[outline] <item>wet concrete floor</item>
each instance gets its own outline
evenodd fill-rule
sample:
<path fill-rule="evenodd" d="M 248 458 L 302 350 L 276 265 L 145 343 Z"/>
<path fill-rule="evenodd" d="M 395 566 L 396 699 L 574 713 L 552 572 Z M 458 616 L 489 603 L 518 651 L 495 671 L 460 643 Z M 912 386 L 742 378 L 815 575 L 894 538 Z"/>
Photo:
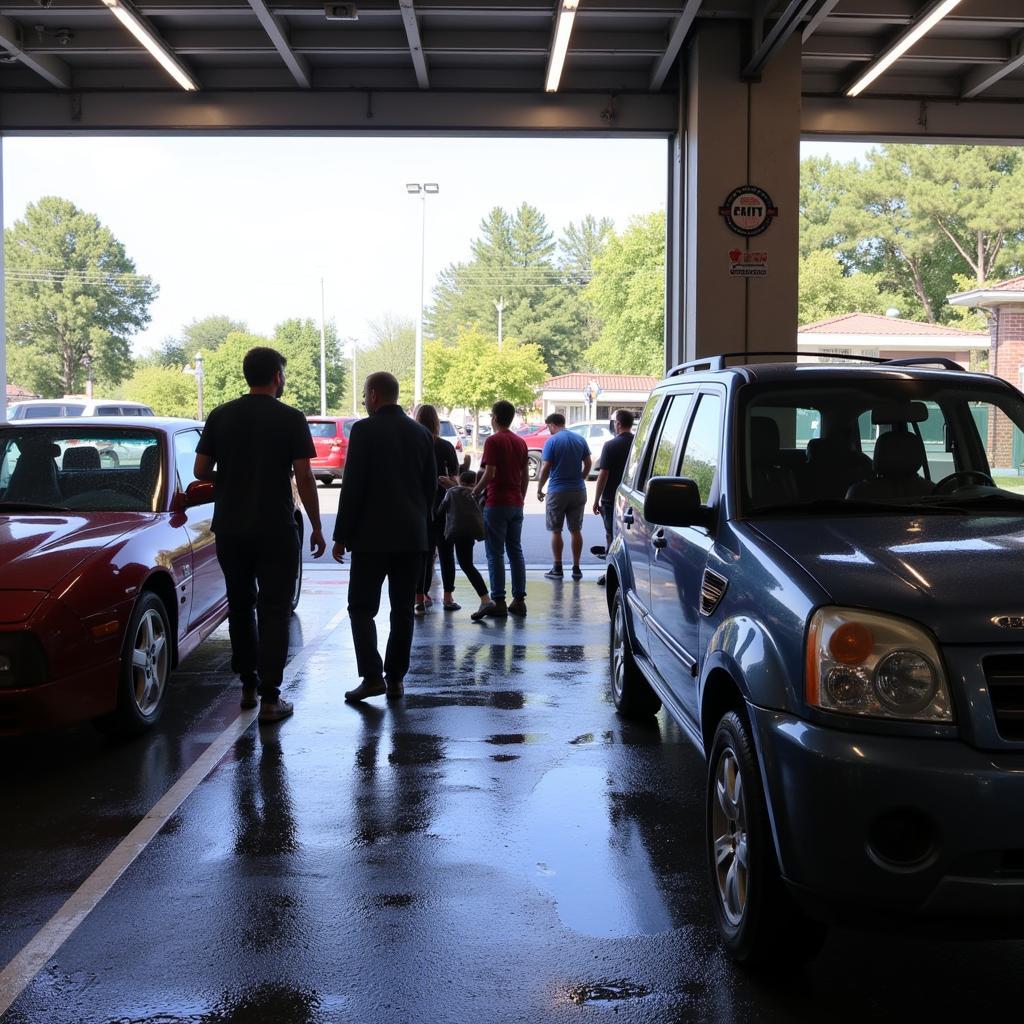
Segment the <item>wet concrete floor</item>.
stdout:
<path fill-rule="evenodd" d="M 3 1018 L 3 1024 L 291 1024 L 549 1021 L 830 1021 L 1017 1018 L 1024 990 L 1024 943 L 959 942 L 834 930 L 817 962 L 788 976 L 753 977 L 733 967 L 720 951 L 709 915 L 702 845 L 703 761 L 664 713 L 645 726 L 617 718 L 607 691 L 607 614 L 592 572 L 582 584 L 553 584 L 531 572 L 528 619 L 472 624 L 467 613 L 430 612 L 418 626 L 406 698 L 400 706 L 346 706 L 340 696 L 354 681 L 343 572 L 309 572 L 293 633 L 293 664 L 287 691 L 299 710 L 284 724 L 250 728 L 45 966 Z M 169 710 L 156 733 L 126 745 L 107 741 L 86 728 L 1 746 L 0 964 L 19 951 L 239 711 L 223 629 L 175 674 Z"/>

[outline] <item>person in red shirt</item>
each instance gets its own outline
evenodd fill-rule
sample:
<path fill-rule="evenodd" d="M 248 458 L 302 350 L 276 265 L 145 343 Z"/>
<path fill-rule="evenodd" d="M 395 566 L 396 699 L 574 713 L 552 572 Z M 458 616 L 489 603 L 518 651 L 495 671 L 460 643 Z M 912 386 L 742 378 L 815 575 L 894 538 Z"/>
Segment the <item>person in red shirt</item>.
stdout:
<path fill-rule="evenodd" d="M 528 450 L 525 442 L 510 430 L 515 414 L 515 408 L 510 402 L 502 400 L 493 405 L 491 413 L 493 432 L 486 440 L 481 464 L 482 474 L 474 489 L 474 494 L 487 491 L 484 511 L 485 545 L 487 554 L 491 600 L 471 615 L 472 620 L 479 621 L 485 618 L 505 618 L 509 614 L 525 616 L 527 611 L 525 602 L 526 584 L 525 562 L 521 541 L 524 499 L 528 486 Z M 507 551 L 511 575 L 512 602 L 506 606 L 505 573 L 504 560 Z"/>

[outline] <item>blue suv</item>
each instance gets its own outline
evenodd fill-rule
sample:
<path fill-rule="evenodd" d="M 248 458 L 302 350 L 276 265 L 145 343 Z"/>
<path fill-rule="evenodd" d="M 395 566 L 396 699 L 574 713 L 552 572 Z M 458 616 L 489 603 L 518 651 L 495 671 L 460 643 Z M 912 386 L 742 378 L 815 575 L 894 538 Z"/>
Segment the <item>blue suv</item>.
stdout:
<path fill-rule="evenodd" d="M 828 920 L 894 918 L 962 928 L 979 922 L 985 932 L 1018 933 L 1024 907 L 1024 496 L 1016 468 L 1024 459 L 1024 397 L 997 377 L 967 372 L 946 360 L 794 361 L 733 365 L 727 355 L 676 367 L 649 397 L 616 498 L 614 540 L 609 550 L 607 583 L 613 699 L 621 714 L 649 717 L 664 706 L 707 758 L 706 842 L 715 917 L 724 944 L 741 963 L 814 956 Z"/>

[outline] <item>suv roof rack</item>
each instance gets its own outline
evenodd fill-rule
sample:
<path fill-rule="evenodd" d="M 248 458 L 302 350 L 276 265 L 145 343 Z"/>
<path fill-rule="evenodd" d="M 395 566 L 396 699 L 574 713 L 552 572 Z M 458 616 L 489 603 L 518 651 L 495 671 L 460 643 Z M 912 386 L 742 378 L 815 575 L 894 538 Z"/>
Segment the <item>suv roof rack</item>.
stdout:
<path fill-rule="evenodd" d="M 726 361 L 732 359 L 741 359 L 748 361 L 753 357 L 774 356 L 787 356 L 795 361 L 798 356 L 813 356 L 823 358 L 868 362 L 882 364 L 893 361 L 876 356 L 797 350 L 776 350 L 774 351 L 742 352 L 724 353 L 678 364 L 667 373 L 668 377 L 705 369 L 715 372 L 725 368 Z"/>
<path fill-rule="evenodd" d="M 887 365 L 902 366 L 917 366 L 938 365 L 948 370 L 965 371 L 962 365 L 948 358 L 939 356 L 924 356 L 920 357 L 906 357 L 886 360 Z"/>
<path fill-rule="evenodd" d="M 780 350 L 776 351 L 743 352 L 723 353 L 678 364 L 670 369 L 666 376 L 670 377 L 703 370 L 718 372 L 725 368 L 727 360 L 734 359 L 748 360 L 754 357 L 781 356 L 792 357 L 795 361 L 798 356 L 810 356 L 838 360 L 845 360 L 893 366 L 940 366 L 945 369 L 964 372 L 963 366 L 949 358 L 938 356 L 904 357 L 895 359 L 859 354 L 810 351 Z"/>

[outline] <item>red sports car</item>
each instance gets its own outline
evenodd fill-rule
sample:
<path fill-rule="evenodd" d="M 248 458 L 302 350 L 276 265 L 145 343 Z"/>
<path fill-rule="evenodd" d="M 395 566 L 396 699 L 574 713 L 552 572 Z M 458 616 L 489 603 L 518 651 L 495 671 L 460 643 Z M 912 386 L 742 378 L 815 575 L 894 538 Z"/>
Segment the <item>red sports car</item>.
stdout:
<path fill-rule="evenodd" d="M 140 732 L 155 723 L 163 710 L 169 672 L 223 621 L 227 612 L 225 588 L 211 531 L 213 484 L 195 481 L 192 471 L 201 424 L 189 420 L 121 417 L 0 423 L 0 734 L 14 734 L 91 719 L 122 733 Z"/>

